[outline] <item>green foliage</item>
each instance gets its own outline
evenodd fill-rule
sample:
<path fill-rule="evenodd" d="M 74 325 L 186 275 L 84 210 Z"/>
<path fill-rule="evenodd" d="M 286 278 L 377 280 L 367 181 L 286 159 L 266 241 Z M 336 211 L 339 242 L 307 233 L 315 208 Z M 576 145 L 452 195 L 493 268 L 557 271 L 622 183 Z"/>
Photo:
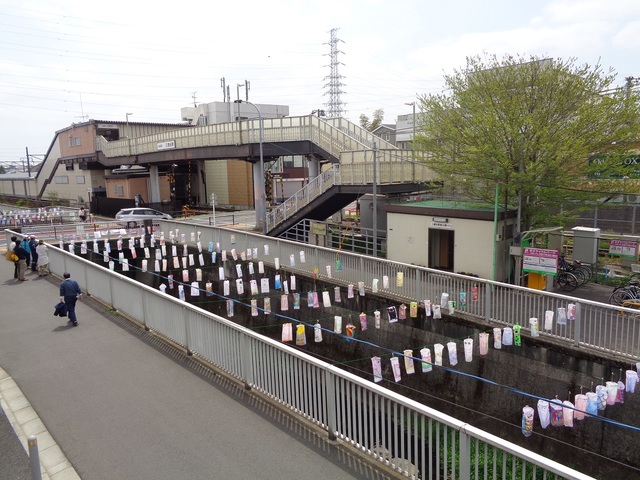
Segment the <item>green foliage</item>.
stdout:
<path fill-rule="evenodd" d="M 361 114 L 359 118 L 359 122 L 361 127 L 369 131 L 375 130 L 382 122 L 384 115 L 384 109 L 376 109 L 373 113 L 373 119 L 369 119 L 368 115 Z"/>
<path fill-rule="evenodd" d="M 558 224 L 554 214 L 562 206 L 564 216 L 588 202 L 614 194 L 640 190 L 640 180 L 625 180 L 593 178 L 593 173 L 606 167 L 608 172 L 615 172 L 621 168 L 621 156 L 629 154 L 636 146 L 640 129 L 640 93 L 629 89 L 611 89 L 616 75 L 611 71 L 604 72 L 601 66 L 575 65 L 573 60 L 512 57 L 499 58 L 488 56 L 468 58 L 466 67 L 445 77 L 446 93 L 420 96 L 419 134 L 416 139 L 416 147 L 429 153 L 428 164 L 444 181 L 454 183 L 470 197 L 493 203 L 496 181 L 499 185 L 500 204 L 507 206 L 521 202 L 522 230 Z M 587 160 L 595 156 L 604 160 L 596 165 Z"/>
<path fill-rule="evenodd" d="M 48 202 L 50 202 L 52 206 L 56 206 L 60 203 L 59 194 L 57 191 L 49 190 L 51 191 L 48 191 L 45 198 L 46 198 Z"/>

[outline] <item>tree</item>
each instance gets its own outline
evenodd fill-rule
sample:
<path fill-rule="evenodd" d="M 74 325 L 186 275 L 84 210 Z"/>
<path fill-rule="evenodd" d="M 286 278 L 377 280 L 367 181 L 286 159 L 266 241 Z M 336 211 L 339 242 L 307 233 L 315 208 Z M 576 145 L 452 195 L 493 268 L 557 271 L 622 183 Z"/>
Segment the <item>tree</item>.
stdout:
<path fill-rule="evenodd" d="M 0 165 L 0 174 L 4 174 L 6 173 L 6 169 L 5 169 L 4 165 Z"/>
<path fill-rule="evenodd" d="M 362 113 L 359 118 L 359 122 L 361 127 L 369 131 L 375 130 L 382 122 L 384 114 L 384 109 L 376 109 L 373 113 L 373 118 L 371 121 L 368 116 Z"/>
<path fill-rule="evenodd" d="M 626 182 L 610 177 L 623 176 L 621 158 L 637 148 L 640 130 L 640 104 L 638 92 L 631 89 L 611 88 L 616 76 L 612 70 L 604 72 L 601 66 L 576 65 L 574 60 L 527 58 L 507 56 L 500 60 L 493 56 L 467 58 L 466 68 L 445 76 L 446 93 L 420 96 L 419 134 L 415 146 L 429 154 L 428 164 L 444 181 L 464 185 L 465 195 L 493 204 L 498 181 L 500 202 L 503 206 L 518 205 L 520 231 L 538 227 L 562 224 L 562 216 L 574 211 L 586 201 L 607 197 L 616 192 L 640 191 L 640 179 L 630 179 Z M 597 173 L 607 170 L 610 175 L 598 177 Z M 598 162 L 587 161 L 597 156 Z"/>

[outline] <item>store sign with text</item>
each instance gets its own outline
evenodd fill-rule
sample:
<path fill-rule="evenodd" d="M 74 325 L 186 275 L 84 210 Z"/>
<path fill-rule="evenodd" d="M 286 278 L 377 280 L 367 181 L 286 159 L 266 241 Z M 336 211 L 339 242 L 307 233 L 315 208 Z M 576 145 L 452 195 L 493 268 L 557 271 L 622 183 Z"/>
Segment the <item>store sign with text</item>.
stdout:
<path fill-rule="evenodd" d="M 539 248 L 525 247 L 523 254 L 523 272 L 527 272 L 536 273 L 544 275 L 557 275 L 558 261 L 559 255 L 557 250 L 543 249 Z"/>
<path fill-rule="evenodd" d="M 635 258 L 637 257 L 638 247 L 638 242 L 633 241 L 617 240 L 611 240 L 609 248 L 609 254 L 613 256 L 618 256 L 622 257 Z"/>

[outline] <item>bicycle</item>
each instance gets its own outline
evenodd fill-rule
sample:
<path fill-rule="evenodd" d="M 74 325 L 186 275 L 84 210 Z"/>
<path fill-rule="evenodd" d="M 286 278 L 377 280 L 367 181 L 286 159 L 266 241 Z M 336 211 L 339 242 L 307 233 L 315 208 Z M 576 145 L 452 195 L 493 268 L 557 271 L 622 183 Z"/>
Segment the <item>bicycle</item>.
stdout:
<path fill-rule="evenodd" d="M 613 305 L 622 306 L 626 303 L 631 304 L 635 304 L 640 302 L 640 280 L 632 279 L 627 284 L 615 288 L 609 298 L 609 303 Z"/>
<path fill-rule="evenodd" d="M 555 279 L 556 284 L 564 291 L 572 291 L 576 289 L 581 284 L 573 273 L 565 271 L 560 271 Z"/>
<path fill-rule="evenodd" d="M 560 271 L 569 273 L 573 274 L 576 278 L 578 282 L 578 286 L 587 283 L 593 277 L 593 272 L 589 266 L 580 262 L 581 261 L 575 260 L 573 264 L 571 264 L 567 261 L 564 254 L 560 255 L 558 267 Z"/>

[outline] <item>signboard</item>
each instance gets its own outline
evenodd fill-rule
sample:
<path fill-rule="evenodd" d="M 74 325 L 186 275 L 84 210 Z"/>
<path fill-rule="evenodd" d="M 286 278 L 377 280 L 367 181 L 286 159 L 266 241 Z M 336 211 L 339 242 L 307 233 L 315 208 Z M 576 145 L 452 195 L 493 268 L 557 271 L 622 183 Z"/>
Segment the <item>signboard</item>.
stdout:
<path fill-rule="evenodd" d="M 544 249 L 528 247 L 524 247 L 524 251 L 522 272 L 531 272 L 546 275 L 557 276 L 558 259 L 559 255 L 557 250 Z"/>
<path fill-rule="evenodd" d="M 449 229 L 453 230 L 454 228 L 453 224 L 446 222 L 438 222 L 432 221 L 430 226 L 433 228 L 442 229 Z"/>
<path fill-rule="evenodd" d="M 611 240 L 609 248 L 609 254 L 613 256 L 617 256 L 631 258 L 635 259 L 637 255 L 638 243 L 633 241 L 615 240 Z"/>
<path fill-rule="evenodd" d="M 171 141 L 159 142 L 157 145 L 157 149 L 160 150 L 172 149 L 176 148 L 176 144 L 174 139 Z"/>
<path fill-rule="evenodd" d="M 310 224 L 310 230 L 312 234 L 317 235 L 326 236 L 327 232 L 327 228 L 326 224 L 322 223 L 312 222 Z"/>

